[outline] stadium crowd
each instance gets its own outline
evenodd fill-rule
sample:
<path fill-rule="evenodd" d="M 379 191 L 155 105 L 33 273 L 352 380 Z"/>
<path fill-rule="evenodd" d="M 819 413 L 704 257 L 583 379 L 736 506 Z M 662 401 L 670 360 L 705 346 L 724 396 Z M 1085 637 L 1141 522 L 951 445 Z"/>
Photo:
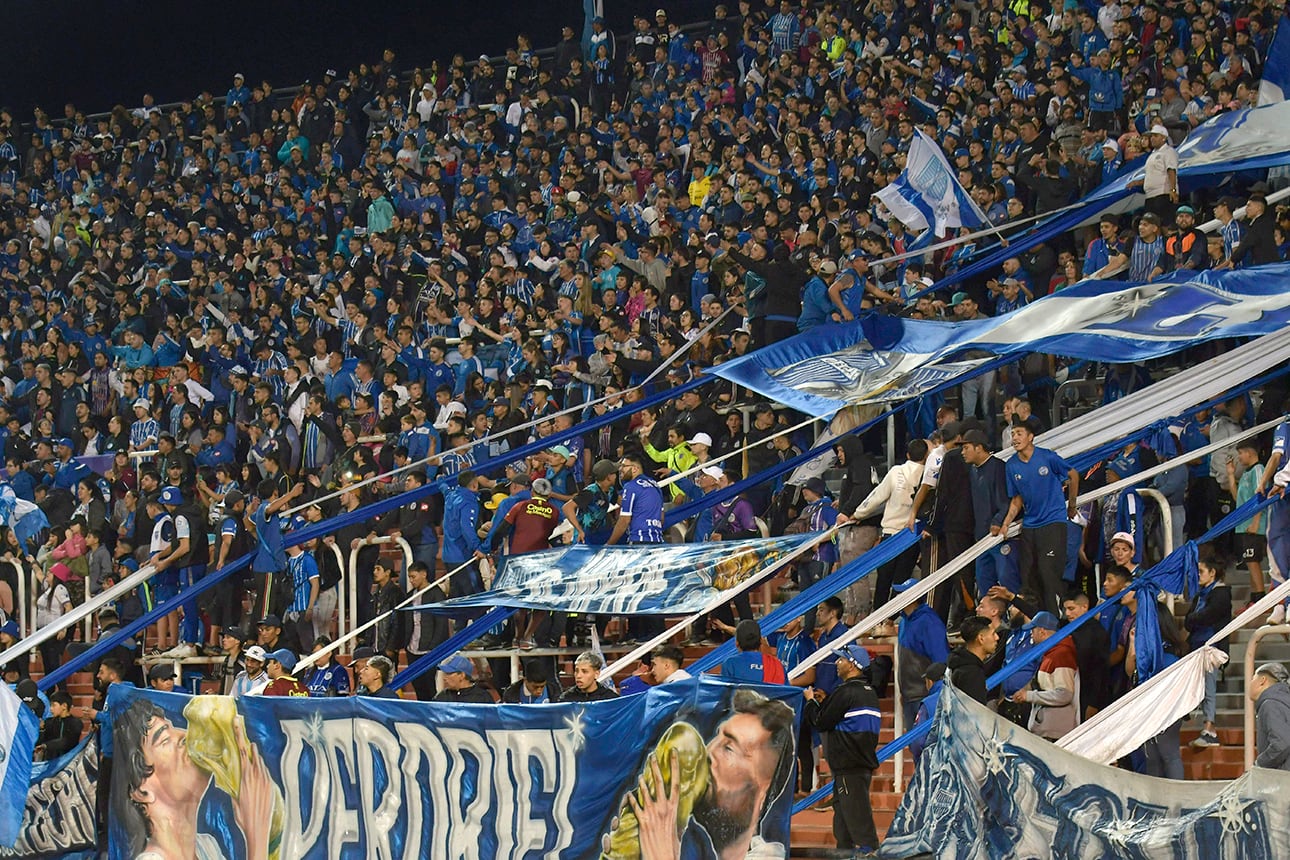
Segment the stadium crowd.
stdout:
<path fill-rule="evenodd" d="M 1252 104 L 1279 10 L 1266 0 L 1069 3 L 742 0 L 696 29 L 659 10 L 617 36 L 598 18 L 585 45 L 568 25 L 553 53 L 537 52 L 522 34 L 504 55 L 410 67 L 392 52 L 340 74 L 331 69 L 289 94 L 236 73 L 226 94 L 89 116 L 74 104 L 26 124 L 0 110 L 0 274 L 9 312 L 0 317 L 0 435 L 8 474 L 0 642 L 11 644 L 148 563 L 160 573 L 98 614 L 98 639 L 160 604 L 176 606 L 149 638 L 170 660 L 213 654 L 226 692 L 390 696 L 393 671 L 444 642 L 452 627 L 427 613 L 389 616 L 365 635 L 352 677 L 330 657 L 294 678 L 296 660 L 335 638 L 338 592 L 357 576 L 358 621 L 376 618 L 448 570 L 456 573 L 417 603 L 481 591 L 488 560 L 545 547 L 562 520 L 586 543 L 663 542 L 664 510 L 756 475 L 810 447 L 793 414 L 720 380 L 651 408 L 632 405 L 765 344 L 868 312 L 962 321 L 1006 313 L 1090 275 L 1146 281 L 1173 270 L 1254 266 L 1286 257 L 1290 214 L 1265 203 L 1277 176 L 1244 192 L 1180 188 L 1174 145 L 1205 119 Z M 718 540 L 854 524 L 794 570 L 802 588 L 922 515 L 936 536 L 771 638 L 788 670 L 929 567 L 1025 512 L 1025 533 L 900 620 L 901 689 L 910 722 L 945 663 L 959 681 L 1123 589 L 1132 573 L 1161 554 L 1159 516 L 1131 489 L 1084 510 L 1067 511 L 1081 482 L 1111 480 L 1237 433 L 1282 407 L 1282 383 L 1187 417 L 1163 445 L 1135 444 L 1085 476 L 1030 441 L 1052 421 L 1054 377 L 1087 373 L 1107 403 L 1152 383 L 1144 365 L 1084 366 L 1036 354 L 909 408 L 901 442 L 907 460 L 882 474 L 881 438 L 845 437 L 835 448 L 838 480 L 756 485 L 688 522 L 689 541 Z M 915 237 L 872 196 L 900 174 L 916 128 L 938 143 L 978 205 L 1004 233 L 1069 204 L 1120 172 L 1145 164 L 1145 210 L 1052 239 L 946 292 L 922 294 L 986 245 L 979 235 L 903 259 Z M 1132 593 L 1125 607 L 993 695 L 1013 717 L 1054 738 L 1133 684 Z M 1168 498 L 1174 535 L 1194 536 L 1270 482 L 1286 443 L 1282 432 L 1267 471 L 1258 439 L 1162 474 L 1153 483 Z M 1206 556 L 1208 596 L 1186 618 L 1193 645 L 1231 615 L 1222 570 L 1238 561 L 1262 594 L 1265 523 L 1256 522 Z M 594 653 L 578 659 L 570 694 L 541 659 L 496 691 L 505 702 L 605 696 Z M 535 612 L 483 643 L 522 648 L 573 640 L 574 623 Z M 490 702 L 467 654 L 442 665 L 446 689 L 419 681 L 418 697 Z M 619 420 L 501 467 L 474 467 L 611 410 Z M 182 595 L 194 581 L 250 551 L 254 566 L 197 602 Z M 721 641 L 752 616 L 746 600 L 704 619 L 691 638 Z M 441 480 L 445 491 L 378 517 L 362 517 L 363 504 Z M 143 639 L 97 664 L 100 681 L 138 679 Z M 282 532 L 358 511 L 318 545 L 283 549 Z M 1054 467 L 1047 482 L 1009 472 L 992 453 L 1009 445 Z M 1153 772 L 1181 777 L 1176 733 L 1145 752 Z M 404 572 L 365 539 L 395 534 L 409 543 L 414 561 Z M 46 752 L 71 735 L 66 693 L 55 693 Z M 643 684 L 684 672 L 679 650 L 656 653 Z M 824 695 L 843 685 L 831 662 L 796 681 Z M 74 628 L 39 649 L 47 672 L 80 634 Z M 619 639 L 649 638 L 659 623 L 633 618 Z M 1067 565 L 1039 565 L 1034 548 L 1056 546 Z M 850 681 L 869 660 L 849 651 L 841 673 Z M 34 603 L 23 631 L 15 603 L 24 591 Z M 24 657 L 5 666 L 6 681 L 30 674 Z M 154 686 L 175 682 L 162 663 L 147 674 Z M 1212 213 L 1223 226 L 1209 237 L 1194 228 Z M 1215 742 L 1212 684 L 1204 743 Z M 1183 631 L 1166 631 L 1173 651 L 1188 647 Z M 655 479 L 695 471 L 661 491 Z M 946 626 L 965 641 L 951 653 Z"/>

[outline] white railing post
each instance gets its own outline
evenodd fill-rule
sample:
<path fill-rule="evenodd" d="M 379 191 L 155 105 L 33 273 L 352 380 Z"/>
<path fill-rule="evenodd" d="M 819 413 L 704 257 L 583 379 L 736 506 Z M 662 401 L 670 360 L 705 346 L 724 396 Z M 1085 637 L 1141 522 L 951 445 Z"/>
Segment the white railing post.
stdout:
<path fill-rule="evenodd" d="M 335 587 L 337 591 L 337 630 L 338 638 L 343 637 L 347 628 L 345 616 L 345 590 L 343 586 L 346 571 L 345 560 L 342 549 L 333 542 L 325 545 L 329 546 L 335 556 L 341 580 Z"/>
<path fill-rule="evenodd" d="M 899 739 L 904 733 L 903 705 L 900 687 L 900 647 L 898 643 L 893 649 L 894 724 L 894 737 Z M 893 791 L 899 794 L 903 789 L 904 746 L 896 752 L 893 762 L 894 771 Z"/>
<path fill-rule="evenodd" d="M 372 538 L 364 538 L 359 540 L 358 545 L 352 548 L 350 552 L 348 573 L 349 607 L 351 616 L 349 629 L 357 629 L 360 623 L 358 616 L 358 593 L 356 564 L 359 552 L 367 546 L 397 543 L 400 547 L 405 560 L 400 579 L 405 582 L 407 569 L 413 561 L 413 557 L 410 544 L 403 537 L 383 536 Z"/>
<path fill-rule="evenodd" d="M 1263 626 L 1255 629 L 1247 646 L 1244 657 L 1244 667 L 1243 690 L 1255 671 L 1255 656 L 1258 644 L 1265 636 L 1277 634 L 1290 636 L 1290 624 L 1272 626 Z M 1254 766 L 1255 756 L 1255 718 L 1254 703 L 1249 699 L 1248 693 L 1243 696 L 1244 706 L 1244 735 L 1243 739 L 1244 755 L 1244 764 L 1247 771 Z"/>

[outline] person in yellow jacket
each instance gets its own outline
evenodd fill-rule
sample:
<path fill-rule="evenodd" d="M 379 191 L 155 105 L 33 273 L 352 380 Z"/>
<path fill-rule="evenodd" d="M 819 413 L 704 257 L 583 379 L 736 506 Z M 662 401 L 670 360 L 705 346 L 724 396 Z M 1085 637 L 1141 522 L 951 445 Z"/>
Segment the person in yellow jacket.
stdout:
<path fill-rule="evenodd" d="M 682 473 L 693 467 L 698 461 L 681 431 L 674 426 L 667 430 L 668 449 L 661 451 L 654 447 L 647 436 L 642 435 L 645 453 L 654 461 L 665 465 L 668 470 L 674 473 Z M 681 492 L 675 483 L 668 488 L 673 498 Z"/>
<path fill-rule="evenodd" d="M 839 35 L 837 24 L 831 20 L 824 23 L 823 36 L 820 47 L 830 61 L 836 64 L 841 61 L 842 56 L 846 49 L 848 44 L 846 39 Z"/>
<path fill-rule="evenodd" d="M 712 183 L 712 178 L 707 172 L 705 163 L 697 161 L 692 164 L 692 177 L 688 185 L 687 192 L 691 203 L 696 206 L 702 206 L 711 191 Z"/>

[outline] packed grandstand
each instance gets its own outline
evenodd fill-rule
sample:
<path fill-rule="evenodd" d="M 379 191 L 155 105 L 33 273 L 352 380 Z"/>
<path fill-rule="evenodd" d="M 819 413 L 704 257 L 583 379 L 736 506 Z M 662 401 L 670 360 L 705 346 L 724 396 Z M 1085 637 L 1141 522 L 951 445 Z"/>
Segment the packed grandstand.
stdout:
<path fill-rule="evenodd" d="M 871 856 L 977 856 L 1040 855 L 1069 839 L 1072 856 L 1132 856 L 1128 846 L 1188 846 L 1181 856 L 1253 856 L 1245 831 L 1285 835 L 1290 809 L 1242 781 L 1207 795 L 1131 782 L 1095 813 L 1053 799 L 1081 779 L 1106 791 L 1108 766 L 1170 780 L 1233 779 L 1258 766 L 1290 770 L 1290 687 L 1277 661 L 1250 672 L 1258 640 L 1239 628 L 1285 624 L 1290 516 L 1286 503 L 1290 212 L 1283 88 L 1290 85 L 1290 36 L 1277 3 L 1203 0 L 1097 3 L 741 0 L 692 20 L 646 8 L 620 33 L 591 13 L 539 51 L 520 33 L 503 57 L 379 57 L 284 90 L 235 72 L 225 97 L 18 118 L 0 110 L 0 389 L 5 481 L 0 486 L 0 663 L 9 685 L 0 832 L 21 856 L 202 857 L 706 857 Z M 1054 782 L 1047 794 L 996 785 L 1006 757 Z"/>

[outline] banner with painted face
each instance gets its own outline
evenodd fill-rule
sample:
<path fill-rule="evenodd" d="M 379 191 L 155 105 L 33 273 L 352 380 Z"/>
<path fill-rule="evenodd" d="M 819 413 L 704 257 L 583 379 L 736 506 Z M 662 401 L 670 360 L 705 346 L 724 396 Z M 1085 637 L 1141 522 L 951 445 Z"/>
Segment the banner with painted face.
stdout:
<path fill-rule="evenodd" d="M 809 414 L 828 417 L 844 406 L 907 399 L 971 371 L 981 360 L 970 356 L 983 352 L 1001 356 L 1040 352 L 1097 360 L 1137 361 L 1168 355 L 1209 340 L 1269 334 L 1290 323 L 1290 292 L 1283 288 L 1290 276 L 1290 264 L 1278 263 L 1251 269 L 1174 273 L 1152 282 L 1087 281 L 1039 299 L 1015 311 L 995 317 L 957 322 L 940 322 L 871 314 L 853 322 L 822 326 L 713 368 L 717 375 Z"/>
<path fill-rule="evenodd" d="M 55 760 L 33 764 L 22 822 L 16 842 L 11 848 L 0 848 L 0 858 L 22 858 L 46 860 L 91 860 L 96 856 L 97 841 L 95 807 L 99 765 L 98 736 L 91 733 L 74 749 Z"/>
<path fill-rule="evenodd" d="M 680 615 L 703 611 L 722 591 L 734 590 L 765 567 L 817 537 L 815 532 L 777 537 L 702 543 L 617 546 L 591 546 L 580 544 L 506 557 L 489 591 L 408 610 L 451 614 L 493 606 L 601 614 L 659 614 Z"/>
<path fill-rule="evenodd" d="M 114 746 L 109 857 L 113 859 L 195 857 L 205 860 L 411 860 L 415 858 L 580 858 L 643 859 L 641 841 L 664 836 L 677 857 L 712 860 L 718 857 L 786 858 L 801 691 L 787 686 L 732 685 L 710 677 L 653 687 L 642 695 L 584 704 L 468 705 L 364 698 L 326 699 L 195 697 L 113 686 L 109 698 Z"/>

